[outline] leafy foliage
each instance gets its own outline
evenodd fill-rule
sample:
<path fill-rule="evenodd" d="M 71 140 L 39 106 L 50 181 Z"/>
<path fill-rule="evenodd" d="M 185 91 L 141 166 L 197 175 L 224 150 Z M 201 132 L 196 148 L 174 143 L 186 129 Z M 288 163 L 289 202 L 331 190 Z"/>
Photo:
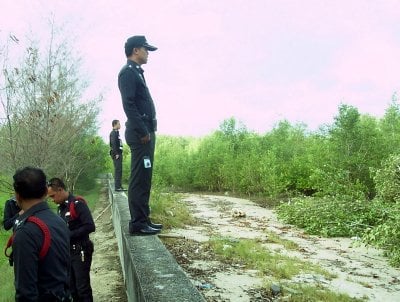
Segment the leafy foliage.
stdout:
<path fill-rule="evenodd" d="M 400 202 L 400 190 L 399 192 L 400 184 L 400 155 L 394 154 L 387 159 L 383 162 L 383 167 L 375 172 L 374 180 L 376 184 L 377 196 L 382 199 L 389 202 Z"/>
<path fill-rule="evenodd" d="M 375 173 L 374 182 L 375 180 L 377 191 L 377 200 L 382 200 L 381 205 L 381 210 L 385 212 L 384 219 L 381 219 L 380 223 L 366 230 L 363 238 L 365 242 L 372 244 L 380 248 L 384 249 L 388 257 L 390 258 L 393 265 L 400 266 L 400 197 L 399 193 L 400 173 L 400 155 L 394 154 L 384 161 L 381 169 L 378 169 Z"/>
<path fill-rule="evenodd" d="M 251 132 L 232 118 L 225 121 L 220 125 L 220 130 L 200 139 L 165 137 L 159 137 L 156 152 L 156 179 L 166 185 L 195 190 L 220 191 L 231 191 L 237 194 L 257 195 L 275 198 L 285 196 L 307 195 L 328 196 L 346 196 L 357 199 L 372 198 L 375 194 L 375 186 L 369 170 L 379 168 L 382 157 L 379 146 L 383 140 L 381 131 L 375 118 L 360 115 L 354 107 L 342 105 L 334 125 L 313 133 L 307 131 L 304 124 L 292 125 L 286 121 L 282 121 L 266 135 L 259 135 Z"/>
<path fill-rule="evenodd" d="M 369 243 L 385 250 L 385 254 L 389 257 L 392 264 L 396 266 L 400 266 L 400 203 L 394 203 L 396 204 L 387 205 L 385 208 L 385 219 L 381 219 L 381 224 L 376 225 L 372 228 L 367 229 L 363 237 L 364 242 Z"/>
<path fill-rule="evenodd" d="M 386 211 L 382 208 L 382 204 L 376 201 L 365 201 L 327 197 L 319 198 L 309 197 L 307 198 L 295 198 L 289 203 L 283 203 L 277 208 L 279 218 L 286 222 L 305 229 L 309 234 L 321 235 L 329 237 L 336 237 L 341 236 L 345 237 L 356 236 L 361 236 L 368 227 L 372 227 L 382 222 L 386 216 Z"/>

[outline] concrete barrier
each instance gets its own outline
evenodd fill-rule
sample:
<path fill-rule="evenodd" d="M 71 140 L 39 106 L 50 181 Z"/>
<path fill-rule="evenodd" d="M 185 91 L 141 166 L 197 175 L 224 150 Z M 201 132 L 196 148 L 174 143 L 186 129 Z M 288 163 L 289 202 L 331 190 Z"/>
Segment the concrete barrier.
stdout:
<path fill-rule="evenodd" d="M 111 203 L 113 223 L 118 244 L 126 291 L 129 302 L 205 302 L 203 297 L 192 284 L 176 261 L 157 236 L 129 236 L 128 224 L 130 219 L 127 196 L 126 192 L 114 192 L 114 184 L 112 179 L 109 179 L 109 199 Z"/>

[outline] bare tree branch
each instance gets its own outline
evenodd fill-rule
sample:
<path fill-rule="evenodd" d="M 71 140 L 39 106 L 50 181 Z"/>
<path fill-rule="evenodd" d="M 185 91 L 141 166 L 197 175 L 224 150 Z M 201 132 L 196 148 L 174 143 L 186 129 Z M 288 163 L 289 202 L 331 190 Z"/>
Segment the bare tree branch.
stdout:
<path fill-rule="evenodd" d="M 82 101 L 82 94 L 89 85 L 80 74 L 80 59 L 73 55 L 66 41 L 59 42 L 54 25 L 51 21 L 49 45 L 43 51 L 35 41 L 31 41 L 25 52 L 21 66 L 10 66 L 6 55 L 3 60 L 3 72 L 0 79 L 0 99 L 4 113 L 4 117 L 0 123 L 0 170 L 3 175 L 13 173 L 17 168 L 27 165 L 38 166 L 45 170 L 49 177 L 57 176 L 62 178 L 73 188 L 80 175 L 90 170 L 96 171 L 104 165 L 104 145 L 90 143 L 96 135 L 97 126 L 96 119 L 99 111 L 98 104 L 102 99 L 101 95 L 90 101 Z M 9 37 L 14 44 L 20 41 L 14 36 Z M 7 47 L 1 52 L 7 54 Z"/>

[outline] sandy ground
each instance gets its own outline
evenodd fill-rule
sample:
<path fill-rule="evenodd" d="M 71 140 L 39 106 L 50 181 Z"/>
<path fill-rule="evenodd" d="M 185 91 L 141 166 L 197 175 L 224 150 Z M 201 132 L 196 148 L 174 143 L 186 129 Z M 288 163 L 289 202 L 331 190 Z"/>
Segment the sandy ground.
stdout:
<path fill-rule="evenodd" d="M 279 222 L 274 211 L 263 208 L 248 200 L 222 196 L 187 194 L 184 198 L 194 215 L 200 221 L 199 225 L 189 226 L 184 229 L 174 229 L 169 234 L 178 235 L 176 239 L 165 239 L 167 247 L 171 250 L 183 268 L 208 301 L 222 302 L 229 301 L 241 302 L 250 301 L 270 301 L 259 288 L 265 280 L 256 270 L 246 270 L 242 267 L 223 264 L 215 260 L 210 253 L 202 249 L 202 243 L 206 242 L 211 236 L 227 236 L 235 238 L 256 238 L 269 249 L 305 260 L 319 265 L 328 271 L 338 275 L 332 280 L 327 280 L 321 276 L 307 274 L 297 277 L 298 283 L 302 284 L 306 283 L 322 285 L 334 291 L 346 293 L 353 297 L 360 298 L 364 297 L 369 301 L 390 302 L 400 301 L 400 270 L 391 267 L 383 256 L 381 251 L 356 244 L 351 239 L 343 238 L 333 238 L 329 239 L 306 235 L 302 231 Z M 273 232 L 281 237 L 293 241 L 301 247 L 295 251 L 288 251 L 280 245 L 268 242 L 268 232 Z M 233 217 L 233 213 L 238 211 L 245 213 L 246 217 Z"/>
<path fill-rule="evenodd" d="M 109 206 L 108 195 L 105 187 L 101 193 L 99 201 L 92 215 L 95 220 L 96 228 L 96 232 L 91 235 L 91 238 L 94 243 L 95 249 L 92 262 L 91 273 L 91 282 L 93 293 L 94 302 L 109 302 L 111 301 L 126 302 L 127 300 L 125 292 L 122 272 L 119 257 L 117 244 L 111 218 L 111 210 Z"/>
<path fill-rule="evenodd" d="M 256 238 L 268 249 L 317 264 L 338 276 L 330 281 L 321 276 L 309 274 L 298 276 L 294 281 L 302 284 L 306 283 L 322 285 L 334 291 L 346 293 L 353 297 L 359 298 L 366 297 L 368 301 L 391 302 L 400 301 L 400 270 L 390 266 L 381 251 L 360 245 L 347 238 L 323 238 L 307 235 L 301 230 L 279 222 L 274 211 L 263 208 L 248 200 L 223 196 L 186 194 L 184 198 L 199 224 L 181 229 L 175 229 L 160 236 L 195 285 L 209 302 L 240 302 L 271 301 L 270 294 L 261 289 L 266 276 L 260 276 L 257 270 L 247 270 L 240 265 L 231 265 L 217 261 L 212 252 L 204 249 L 204 244 L 213 236 L 223 236 L 235 238 Z M 91 237 L 95 245 L 91 274 L 94 301 L 127 301 L 124 288 L 116 240 L 112 225 L 108 197 L 105 188 L 97 207 L 93 213 L 96 223 L 96 231 Z M 280 245 L 268 242 L 268 234 L 272 232 L 298 244 L 300 248 L 291 252 Z M 237 211 L 245 214 L 245 217 L 234 217 Z M 170 234 L 174 238 L 168 238 Z"/>

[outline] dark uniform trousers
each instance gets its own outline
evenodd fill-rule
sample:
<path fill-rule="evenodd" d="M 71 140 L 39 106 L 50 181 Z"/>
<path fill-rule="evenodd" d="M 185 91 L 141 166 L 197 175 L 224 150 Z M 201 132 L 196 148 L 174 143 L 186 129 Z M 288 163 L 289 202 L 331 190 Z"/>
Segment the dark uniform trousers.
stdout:
<path fill-rule="evenodd" d="M 153 165 L 155 145 L 156 137 L 154 131 L 151 135 L 151 140 L 146 144 L 141 144 L 140 141 L 129 142 L 127 141 L 131 151 L 131 170 L 129 182 L 128 193 L 129 208 L 131 217 L 130 226 L 130 231 L 137 231 L 146 225 L 149 220 L 150 210 L 149 203 L 152 179 Z M 150 158 L 151 167 L 148 166 L 148 161 Z"/>
<path fill-rule="evenodd" d="M 71 281 L 70 288 L 72 297 L 74 302 L 93 302 L 92 289 L 90 283 L 90 270 L 92 259 L 94 249 L 93 244 L 90 240 L 84 241 L 86 242 L 75 244 L 71 244 L 71 250 L 70 248 L 71 258 Z"/>
<path fill-rule="evenodd" d="M 114 170 L 115 188 L 116 189 L 118 189 L 122 187 L 122 167 L 123 157 L 122 152 L 119 156 L 119 157 L 117 160 L 114 156 L 113 158 Z"/>

